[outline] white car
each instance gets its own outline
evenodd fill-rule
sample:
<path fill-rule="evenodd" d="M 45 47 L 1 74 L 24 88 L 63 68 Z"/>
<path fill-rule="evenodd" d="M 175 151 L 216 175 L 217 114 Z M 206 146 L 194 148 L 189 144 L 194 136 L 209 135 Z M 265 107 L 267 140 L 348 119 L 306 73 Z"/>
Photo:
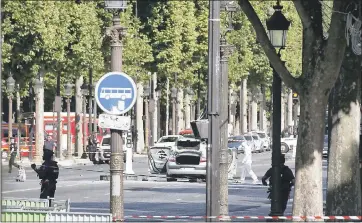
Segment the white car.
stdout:
<path fill-rule="evenodd" d="M 271 150 L 271 144 L 270 139 L 266 133 L 261 131 L 257 131 L 254 133 L 258 134 L 262 142 L 262 147 L 263 145 L 264 150 L 269 151 Z"/>
<path fill-rule="evenodd" d="M 191 181 L 195 181 L 198 179 L 206 180 L 206 156 L 207 146 L 206 142 L 200 140 L 195 138 L 191 138 L 181 137 L 177 142 L 177 148 L 170 156 L 166 165 L 167 175 L 167 181 L 175 181 L 179 178 L 187 178 Z"/>
<path fill-rule="evenodd" d="M 264 152 L 263 142 L 257 133 L 251 133 L 252 136 L 254 140 L 255 148 L 255 152 L 262 153 L 260 152 Z"/>
<path fill-rule="evenodd" d="M 111 148 L 111 135 L 108 134 L 104 136 L 103 135 L 102 139 L 97 148 L 97 152 L 95 157 L 95 161 L 93 161 L 95 164 L 101 162 L 109 163 L 110 162 Z M 123 134 L 123 145 L 124 159 L 123 157 L 124 162 L 126 162 L 127 144 L 126 138 L 126 134 Z M 132 159 L 133 161 L 133 157 L 132 155 Z"/>
<path fill-rule="evenodd" d="M 162 137 L 155 143 L 153 147 L 172 147 L 173 150 L 176 149 L 176 144 L 177 140 L 182 136 L 179 135 L 167 135 Z"/>

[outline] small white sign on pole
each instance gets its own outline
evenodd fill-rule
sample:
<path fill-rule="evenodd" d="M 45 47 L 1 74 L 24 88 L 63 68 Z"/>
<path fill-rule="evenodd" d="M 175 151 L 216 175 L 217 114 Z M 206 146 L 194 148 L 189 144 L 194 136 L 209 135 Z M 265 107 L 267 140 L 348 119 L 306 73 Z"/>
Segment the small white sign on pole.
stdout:
<path fill-rule="evenodd" d="M 99 117 L 99 126 L 102 128 L 106 128 L 119 130 L 123 130 L 127 131 L 130 130 L 131 124 L 131 117 L 129 116 L 121 116 L 106 114 L 100 114 Z"/>

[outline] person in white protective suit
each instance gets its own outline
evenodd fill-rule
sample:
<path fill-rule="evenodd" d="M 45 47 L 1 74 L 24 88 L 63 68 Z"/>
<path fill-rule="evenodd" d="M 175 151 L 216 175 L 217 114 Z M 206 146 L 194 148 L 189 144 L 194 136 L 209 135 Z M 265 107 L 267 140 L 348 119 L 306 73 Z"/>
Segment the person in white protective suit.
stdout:
<path fill-rule="evenodd" d="M 251 146 L 246 143 L 243 144 L 244 150 L 244 157 L 242 161 L 241 171 L 241 175 L 240 179 L 241 183 L 245 182 L 246 173 L 248 173 L 251 177 L 253 179 L 253 183 L 258 185 L 259 181 L 256 175 L 252 170 L 251 168 L 252 160 L 252 155 Z"/>

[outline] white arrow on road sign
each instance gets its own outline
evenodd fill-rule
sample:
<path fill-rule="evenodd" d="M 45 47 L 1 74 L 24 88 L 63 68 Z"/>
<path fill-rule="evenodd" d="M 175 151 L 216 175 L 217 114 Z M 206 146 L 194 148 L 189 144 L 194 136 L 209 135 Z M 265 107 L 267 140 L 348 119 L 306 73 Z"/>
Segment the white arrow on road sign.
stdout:
<path fill-rule="evenodd" d="M 131 119 L 130 116 L 121 116 L 105 114 L 100 114 L 99 117 L 99 126 L 104 129 L 108 129 L 106 128 L 113 129 L 126 131 L 130 130 L 131 123 Z"/>
<path fill-rule="evenodd" d="M 127 113 L 134 105 L 136 101 L 137 95 L 137 90 L 136 85 L 132 78 L 126 74 L 122 72 L 110 72 L 101 77 L 97 83 L 95 89 L 95 96 L 98 106 L 106 113 L 114 115 L 119 115 Z"/>

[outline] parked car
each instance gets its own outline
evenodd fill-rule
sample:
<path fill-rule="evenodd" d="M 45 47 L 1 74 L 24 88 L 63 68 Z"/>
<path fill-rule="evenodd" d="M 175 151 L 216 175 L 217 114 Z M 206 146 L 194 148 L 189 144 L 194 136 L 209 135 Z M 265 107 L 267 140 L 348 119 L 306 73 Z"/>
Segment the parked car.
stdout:
<path fill-rule="evenodd" d="M 256 131 L 255 133 L 259 135 L 259 137 L 262 142 L 262 147 L 263 147 L 265 151 L 270 151 L 271 149 L 271 144 L 269 136 L 264 132 L 260 131 Z"/>
<path fill-rule="evenodd" d="M 244 152 L 244 146 L 247 142 L 244 136 L 240 135 L 238 136 L 233 136 L 228 138 L 228 148 L 231 149 L 237 149 L 238 153 L 239 154 Z"/>
<path fill-rule="evenodd" d="M 324 138 L 324 142 L 323 153 L 322 154 L 324 158 L 327 158 L 328 156 L 328 135 L 325 135 Z"/>
<path fill-rule="evenodd" d="M 256 152 L 260 153 L 265 151 L 263 145 L 263 141 L 262 141 L 257 133 L 250 133 L 252 136 L 254 140 L 255 148 L 255 152 Z"/>
<path fill-rule="evenodd" d="M 182 137 L 177 140 L 177 148 L 170 156 L 166 165 L 166 169 L 167 181 L 177 181 L 177 178 L 187 178 L 191 181 L 195 181 L 198 179 L 206 180 L 206 158 L 207 146 L 206 142 L 199 139 L 188 137 Z"/>
<path fill-rule="evenodd" d="M 251 151 L 254 152 L 256 151 L 256 146 L 253 138 L 251 134 L 246 134 L 244 135 L 243 135 L 246 140 L 248 144 L 251 148 Z"/>
<path fill-rule="evenodd" d="M 96 153 L 95 160 L 92 160 L 94 164 L 103 163 L 103 162 L 108 163 L 110 162 L 111 148 L 111 135 L 108 134 L 108 135 L 103 136 L 103 137 L 100 143 L 98 144 Z M 126 157 L 127 147 L 126 143 L 125 134 L 124 135 L 124 140 L 123 149 L 124 155 L 123 159 L 125 163 L 126 161 Z M 132 154 L 132 162 L 133 160 L 133 152 Z"/>

